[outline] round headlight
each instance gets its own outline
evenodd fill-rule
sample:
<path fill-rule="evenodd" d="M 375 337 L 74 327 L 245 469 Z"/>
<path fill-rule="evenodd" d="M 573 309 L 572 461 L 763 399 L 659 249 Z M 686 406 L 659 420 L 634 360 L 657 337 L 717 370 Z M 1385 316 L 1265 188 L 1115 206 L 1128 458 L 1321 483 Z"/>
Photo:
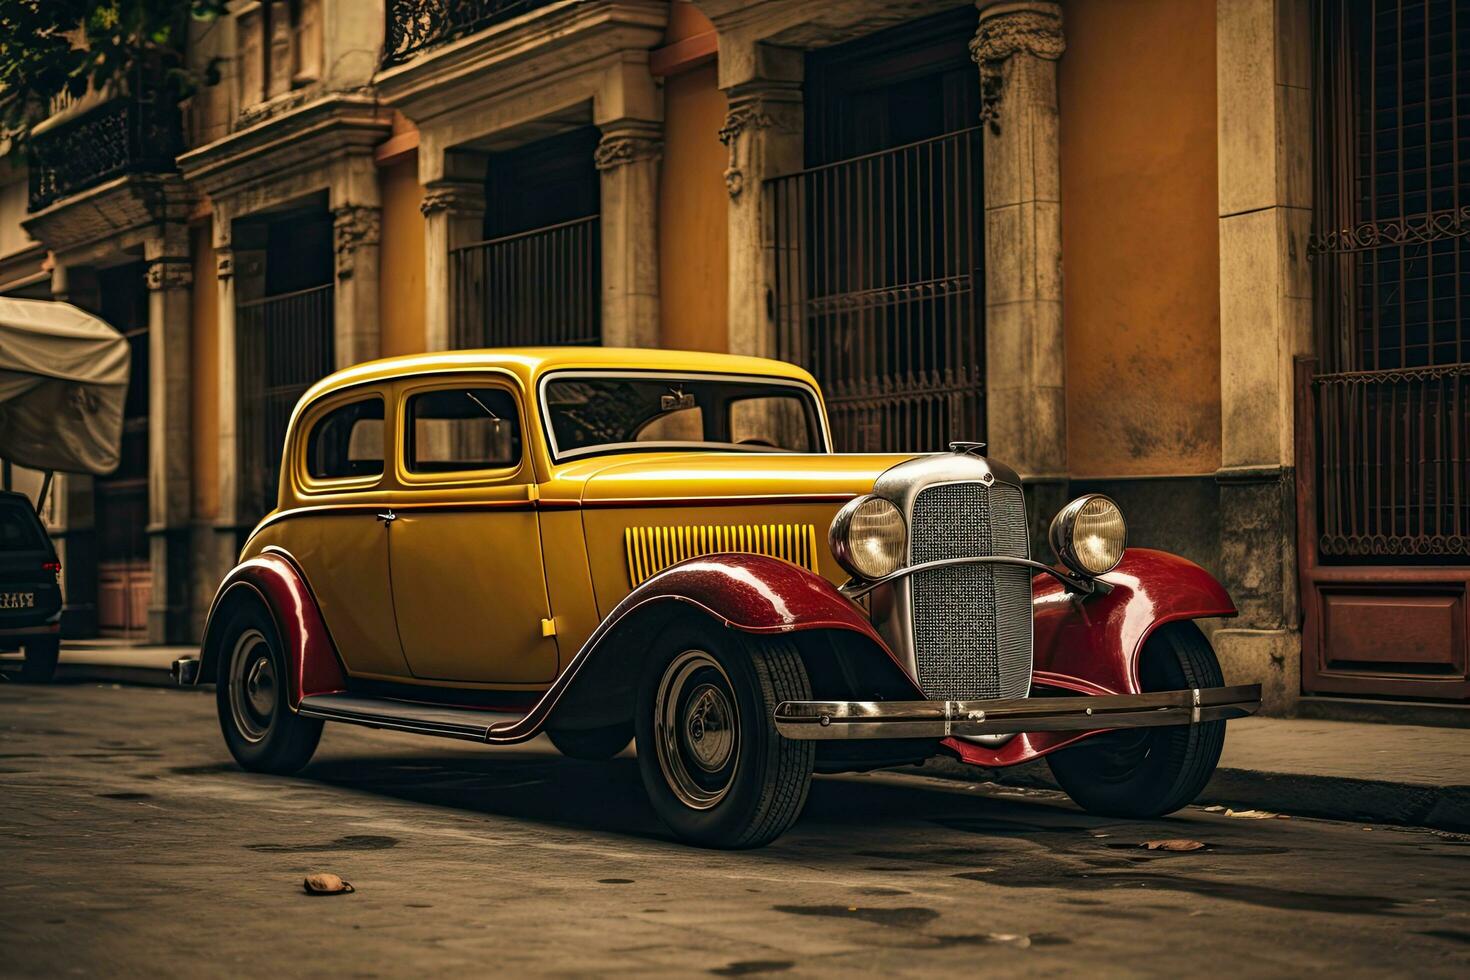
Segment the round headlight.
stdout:
<path fill-rule="evenodd" d="M 1097 576 L 1112 570 L 1121 561 L 1126 545 L 1126 524 L 1116 502 L 1101 494 L 1089 494 L 1075 499 L 1058 512 L 1051 525 L 1049 534 L 1052 547 L 1058 558 L 1074 571 L 1087 576 Z"/>
<path fill-rule="evenodd" d="M 829 530 L 829 541 L 833 554 L 844 569 L 857 578 L 871 580 L 881 578 L 900 569 L 905 559 L 907 533 L 903 516 L 893 503 L 878 496 L 863 496 L 850 501 L 835 516 Z"/>

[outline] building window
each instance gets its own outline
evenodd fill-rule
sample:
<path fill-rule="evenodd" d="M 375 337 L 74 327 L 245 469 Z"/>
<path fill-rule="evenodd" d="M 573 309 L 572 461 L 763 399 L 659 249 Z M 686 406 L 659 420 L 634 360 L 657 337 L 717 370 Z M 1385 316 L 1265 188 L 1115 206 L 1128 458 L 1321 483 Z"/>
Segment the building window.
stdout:
<path fill-rule="evenodd" d="M 949 441 L 984 437 L 983 222 L 979 83 L 967 46 L 976 29 L 976 11 L 972 7 L 807 55 L 805 113 L 807 170 L 766 182 L 764 203 L 770 248 L 778 356 L 812 369 L 826 392 L 835 442 L 841 450 L 914 452 L 943 449 Z"/>
<path fill-rule="evenodd" d="M 1470 50 L 1470 0 L 1318 0 L 1315 13 L 1316 117 L 1314 224 L 1308 247 L 1314 277 L 1318 370 L 1312 381 L 1316 409 L 1320 551 L 1332 560 L 1462 561 L 1470 551 L 1470 290 Z"/>

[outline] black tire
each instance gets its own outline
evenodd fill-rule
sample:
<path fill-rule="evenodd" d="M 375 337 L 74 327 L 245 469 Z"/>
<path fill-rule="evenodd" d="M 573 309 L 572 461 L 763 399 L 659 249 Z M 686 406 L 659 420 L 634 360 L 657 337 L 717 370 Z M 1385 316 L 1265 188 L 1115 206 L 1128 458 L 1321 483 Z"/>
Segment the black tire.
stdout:
<path fill-rule="evenodd" d="M 579 730 L 549 730 L 546 735 L 561 754 L 569 758 L 586 761 L 606 761 L 618 755 L 634 738 L 633 724 L 627 722 L 595 729 Z"/>
<path fill-rule="evenodd" d="M 60 641 L 58 637 L 50 636 L 27 640 L 23 642 L 24 657 L 20 674 L 22 682 L 39 684 L 50 682 L 54 677 L 58 666 Z"/>
<path fill-rule="evenodd" d="M 289 706 L 287 665 L 282 645 L 271 616 L 258 603 L 240 603 L 230 614 L 221 632 L 217 660 L 216 694 L 219 722 L 226 743 L 233 757 L 245 770 L 284 775 L 295 773 L 307 764 L 319 743 L 323 721 L 298 716 Z"/>
<path fill-rule="evenodd" d="M 1116 817 L 1151 818 L 1177 811 L 1197 798 L 1212 776 L 1223 749 L 1225 721 L 1199 724 L 1115 731 L 1094 737 L 1047 757 L 1054 777 L 1072 799 L 1089 812 Z M 1150 692 L 1223 686 L 1223 676 L 1212 646 L 1193 622 L 1163 625 L 1146 642 L 1140 665 L 1140 682 L 1144 692 Z"/>
<path fill-rule="evenodd" d="M 750 636 L 709 623 L 675 628 L 660 638 L 642 673 L 635 724 L 639 765 L 646 791 L 659 818 L 681 839 L 702 846 L 727 849 L 753 848 L 768 844 L 792 825 L 804 806 L 814 765 L 815 743 L 785 739 L 776 730 L 772 714 L 780 701 L 810 699 L 810 686 L 803 663 L 791 641 Z"/>

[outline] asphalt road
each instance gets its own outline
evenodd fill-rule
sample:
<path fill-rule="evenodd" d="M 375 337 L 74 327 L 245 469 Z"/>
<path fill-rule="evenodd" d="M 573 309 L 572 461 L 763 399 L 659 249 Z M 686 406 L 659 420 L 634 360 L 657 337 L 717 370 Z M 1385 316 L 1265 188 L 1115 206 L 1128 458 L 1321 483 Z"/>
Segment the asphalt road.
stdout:
<path fill-rule="evenodd" d="M 586 974 L 908 974 L 1293 975 L 1302 973 L 1470 975 L 1470 836 L 1300 819 L 1243 819 L 1197 809 L 1161 822 L 1126 822 L 1085 816 L 1055 796 L 896 775 L 819 777 L 802 821 L 775 845 L 752 853 L 693 850 L 670 840 L 647 807 L 631 756 L 603 765 L 563 761 L 546 743 L 501 750 L 329 725 L 314 764 L 294 779 L 247 775 L 231 764 L 215 725 L 213 693 L 73 684 L 34 688 L 0 682 L 0 975 L 319 976 Z M 355 884 L 356 894 L 323 898 L 301 892 L 305 872 L 334 871 Z M 1142 841 L 1189 837 L 1209 846 L 1189 853 L 1149 852 Z"/>

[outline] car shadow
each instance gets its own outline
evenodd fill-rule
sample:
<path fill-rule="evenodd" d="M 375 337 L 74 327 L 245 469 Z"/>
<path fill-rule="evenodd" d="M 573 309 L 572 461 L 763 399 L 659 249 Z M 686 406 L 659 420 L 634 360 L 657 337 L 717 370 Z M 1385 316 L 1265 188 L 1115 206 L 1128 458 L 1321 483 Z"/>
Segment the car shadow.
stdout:
<path fill-rule="evenodd" d="M 582 762 L 543 752 L 499 749 L 485 752 L 390 754 L 319 758 L 299 775 L 300 779 L 425 805 L 528 821 L 551 826 L 607 832 L 648 839 L 673 840 L 647 800 L 635 758 L 625 755 L 606 762 Z M 1065 807 L 1043 802 L 1000 800 L 917 780 L 900 782 L 881 778 L 817 776 L 802 815 L 787 837 L 826 837 L 862 827 L 865 836 L 892 836 L 906 829 L 932 832 L 936 824 L 975 833 L 991 832 L 999 836 L 1058 833 L 1076 834 L 1111 823 Z"/>

